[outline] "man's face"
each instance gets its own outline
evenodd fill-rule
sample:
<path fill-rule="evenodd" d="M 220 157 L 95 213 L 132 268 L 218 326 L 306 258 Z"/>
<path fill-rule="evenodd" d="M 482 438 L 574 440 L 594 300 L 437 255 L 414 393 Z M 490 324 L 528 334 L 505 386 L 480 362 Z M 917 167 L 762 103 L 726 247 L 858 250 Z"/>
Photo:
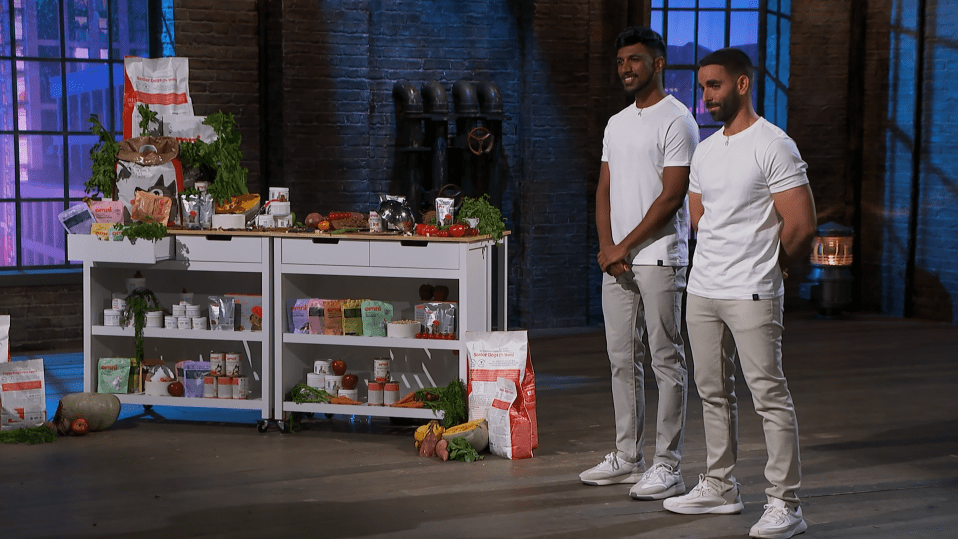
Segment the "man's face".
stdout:
<path fill-rule="evenodd" d="M 631 95 L 644 91 L 652 84 L 655 73 L 661 68 L 656 66 L 655 56 L 644 44 L 634 44 L 619 49 L 616 60 L 617 64 L 618 74 L 626 92 Z"/>
<path fill-rule="evenodd" d="M 727 124 L 735 117 L 740 107 L 742 98 L 739 94 L 736 79 L 730 75 L 722 65 L 707 65 L 699 68 L 698 75 L 698 81 L 702 91 L 703 101 L 713 120 Z"/>

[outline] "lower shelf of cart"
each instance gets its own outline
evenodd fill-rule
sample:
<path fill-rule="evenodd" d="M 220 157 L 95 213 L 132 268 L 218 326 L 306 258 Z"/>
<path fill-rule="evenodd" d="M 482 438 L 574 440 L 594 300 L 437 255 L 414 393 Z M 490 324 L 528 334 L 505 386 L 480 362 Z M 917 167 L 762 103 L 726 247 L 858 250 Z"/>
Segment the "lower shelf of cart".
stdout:
<path fill-rule="evenodd" d="M 290 401 L 284 401 L 283 408 L 285 412 L 321 413 L 339 415 L 353 415 L 406 418 L 423 419 L 427 420 L 434 419 L 440 419 L 444 416 L 442 411 L 435 412 L 425 408 L 408 408 L 385 406 L 371 406 L 366 404 L 358 405 L 344 405 L 309 403 L 298 404 Z"/>
<path fill-rule="evenodd" d="M 263 399 L 240 399 L 196 398 L 148 395 L 144 394 L 115 394 L 123 404 L 131 404 L 161 406 L 195 407 L 214 408 L 260 410 L 263 406 Z"/>
<path fill-rule="evenodd" d="M 283 343 L 323 344 L 330 345 L 379 347 L 423 349 L 443 349 L 456 350 L 460 349 L 460 340 L 443 340 L 385 337 L 359 336 L 348 336 L 283 333 Z"/>

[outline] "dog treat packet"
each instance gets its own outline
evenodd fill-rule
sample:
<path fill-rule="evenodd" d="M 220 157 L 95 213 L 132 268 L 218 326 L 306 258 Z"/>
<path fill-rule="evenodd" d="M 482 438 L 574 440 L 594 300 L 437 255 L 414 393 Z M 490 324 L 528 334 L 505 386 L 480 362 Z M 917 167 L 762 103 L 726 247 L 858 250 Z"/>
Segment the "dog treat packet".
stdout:
<path fill-rule="evenodd" d="M 156 195 L 146 191 L 137 191 L 131 205 L 131 217 L 133 221 L 144 222 L 153 222 L 165 225 L 169 220 L 170 215 L 172 208 L 172 199 L 161 195 Z"/>
<path fill-rule="evenodd" d="M 234 313 L 235 307 L 233 298 L 221 296 L 209 296 L 209 319 L 210 329 L 214 331 L 234 331 Z"/>
<path fill-rule="evenodd" d="M 343 308 L 342 301 L 338 300 L 323 300 L 324 318 L 324 327 L 323 334 L 328 335 L 343 335 Z"/>
<path fill-rule="evenodd" d="M 123 223 L 123 201 L 102 200 L 104 201 L 90 201 L 88 205 L 97 223 Z"/>
<path fill-rule="evenodd" d="M 361 307 L 363 328 L 363 336 L 377 336 L 381 337 L 386 336 L 386 322 L 391 321 L 393 314 L 393 308 L 392 304 L 380 301 L 370 300 L 362 301 Z"/>
<path fill-rule="evenodd" d="M 342 302 L 342 317 L 343 335 L 363 336 L 362 302 L 367 300 L 361 299 L 349 299 Z"/>
<path fill-rule="evenodd" d="M 127 393 L 129 388 L 129 382 L 130 368 L 133 361 L 131 358 L 100 358 L 98 362 L 98 378 L 97 393 Z"/>

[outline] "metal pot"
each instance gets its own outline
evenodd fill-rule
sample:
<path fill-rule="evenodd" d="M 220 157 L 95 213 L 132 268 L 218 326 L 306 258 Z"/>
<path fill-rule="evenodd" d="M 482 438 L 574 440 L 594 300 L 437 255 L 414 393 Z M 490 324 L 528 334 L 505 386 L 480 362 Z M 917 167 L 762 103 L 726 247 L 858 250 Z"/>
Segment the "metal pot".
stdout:
<path fill-rule="evenodd" d="M 411 209 L 405 204 L 397 200 L 383 200 L 378 209 L 378 213 L 383 221 L 404 233 L 410 232 L 414 229 L 416 219 Z"/>

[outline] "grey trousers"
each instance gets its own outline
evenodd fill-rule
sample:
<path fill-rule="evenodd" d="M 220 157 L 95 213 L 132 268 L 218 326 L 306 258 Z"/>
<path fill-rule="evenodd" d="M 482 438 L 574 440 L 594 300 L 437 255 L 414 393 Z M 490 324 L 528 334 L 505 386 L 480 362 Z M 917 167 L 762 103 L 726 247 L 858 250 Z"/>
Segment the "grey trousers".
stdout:
<path fill-rule="evenodd" d="M 707 476 L 732 487 L 735 482 L 733 472 L 737 459 L 738 415 L 734 383 L 735 369 L 734 358 L 738 356 L 757 413 L 762 417 L 768 459 L 765 469 L 765 476 L 772 486 L 766 490 L 767 496 L 781 499 L 793 506 L 800 503 L 796 493 L 801 483 L 801 472 L 797 418 L 782 367 L 783 298 L 764 300 L 716 300 L 688 294 L 686 317 L 693 360 L 695 382 L 702 401 L 707 451 Z"/>
<path fill-rule="evenodd" d="M 686 284 L 687 267 L 636 266 L 616 279 L 605 273 L 602 288 L 602 300 L 608 354 L 611 366 L 613 399 L 616 429 L 616 446 L 619 458 L 644 465 L 643 451 L 645 419 L 645 403 L 643 362 L 646 351 L 641 337 L 647 332 L 651 356 L 651 364 L 658 387 L 658 406 L 654 463 L 664 462 L 679 470 L 684 440 L 688 379 L 684 343 L 681 333 L 682 298 Z"/>

